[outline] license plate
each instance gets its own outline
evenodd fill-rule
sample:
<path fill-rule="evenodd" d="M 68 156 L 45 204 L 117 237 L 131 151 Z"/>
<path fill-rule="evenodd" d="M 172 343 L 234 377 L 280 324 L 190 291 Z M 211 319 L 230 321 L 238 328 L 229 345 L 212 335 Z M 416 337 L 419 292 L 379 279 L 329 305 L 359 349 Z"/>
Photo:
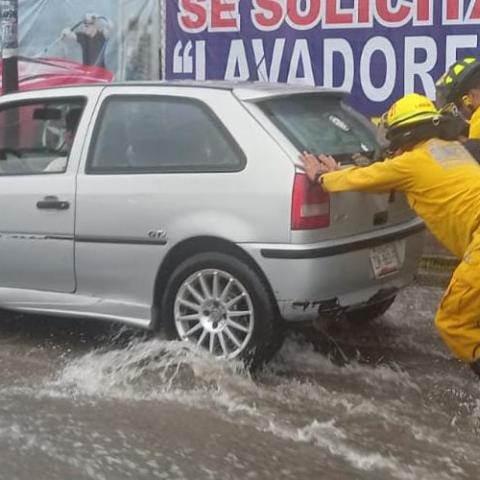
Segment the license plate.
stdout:
<path fill-rule="evenodd" d="M 396 272 L 400 269 L 401 264 L 398 252 L 395 244 L 388 244 L 373 248 L 370 250 L 370 259 L 374 274 L 376 278 L 381 278 Z"/>

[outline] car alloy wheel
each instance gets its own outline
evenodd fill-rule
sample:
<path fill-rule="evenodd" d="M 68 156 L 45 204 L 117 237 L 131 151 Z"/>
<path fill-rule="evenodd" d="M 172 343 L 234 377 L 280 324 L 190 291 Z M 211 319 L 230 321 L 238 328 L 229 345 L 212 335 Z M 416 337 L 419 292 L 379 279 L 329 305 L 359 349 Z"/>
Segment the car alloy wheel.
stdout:
<path fill-rule="evenodd" d="M 192 274 L 181 284 L 174 301 L 174 317 L 175 327 L 180 338 L 189 341 L 209 350 L 214 356 L 229 359 L 238 357 L 250 342 L 254 329 L 255 317 L 252 299 L 247 290 L 239 280 L 227 272 L 217 269 L 202 269 Z"/>

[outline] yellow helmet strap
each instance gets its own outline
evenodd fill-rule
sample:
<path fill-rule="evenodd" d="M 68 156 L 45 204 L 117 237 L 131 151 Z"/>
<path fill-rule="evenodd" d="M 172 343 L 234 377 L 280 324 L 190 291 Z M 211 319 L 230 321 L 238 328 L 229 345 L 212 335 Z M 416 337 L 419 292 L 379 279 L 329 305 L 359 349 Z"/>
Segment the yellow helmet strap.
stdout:
<path fill-rule="evenodd" d="M 463 105 L 466 107 L 470 107 L 472 106 L 472 102 L 471 98 L 467 95 L 464 95 L 462 98 Z"/>

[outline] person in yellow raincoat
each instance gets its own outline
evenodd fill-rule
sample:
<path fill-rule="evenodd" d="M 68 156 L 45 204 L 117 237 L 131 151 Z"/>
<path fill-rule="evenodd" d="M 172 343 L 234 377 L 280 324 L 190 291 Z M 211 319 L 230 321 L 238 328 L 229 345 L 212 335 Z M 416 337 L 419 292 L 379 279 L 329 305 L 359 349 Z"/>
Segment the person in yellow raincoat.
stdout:
<path fill-rule="evenodd" d="M 480 61 L 474 57 L 469 56 L 453 64 L 436 83 L 436 104 L 439 109 L 450 103 L 454 103 L 460 110 L 467 121 L 467 135 L 469 139 L 480 139 Z"/>
<path fill-rule="evenodd" d="M 437 239 L 461 261 L 453 276 L 436 314 L 435 323 L 444 341 L 457 357 L 470 365 L 476 374 L 480 377 L 480 166 L 460 142 L 441 139 L 446 124 L 452 118 L 441 113 L 428 98 L 415 94 L 410 94 L 397 101 L 384 116 L 384 128 L 390 145 L 391 157 L 366 167 L 352 167 L 341 169 L 335 159 L 326 155 L 314 155 L 305 151 L 301 157 L 306 173 L 311 181 L 320 183 L 325 191 L 332 192 L 352 191 L 385 192 L 395 190 L 404 192 L 410 205 L 422 219 Z"/>

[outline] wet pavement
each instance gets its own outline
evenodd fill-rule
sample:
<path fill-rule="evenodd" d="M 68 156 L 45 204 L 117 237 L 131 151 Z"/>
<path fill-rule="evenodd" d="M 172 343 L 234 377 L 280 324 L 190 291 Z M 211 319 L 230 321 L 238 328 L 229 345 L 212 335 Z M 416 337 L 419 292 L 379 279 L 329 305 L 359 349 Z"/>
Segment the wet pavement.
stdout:
<path fill-rule="evenodd" d="M 0 479 L 113 479 L 337 479 L 341 480 L 372 479 L 452 480 L 480 478 L 480 385 L 468 368 L 451 358 L 435 332 L 432 318 L 442 290 L 431 287 L 412 287 L 404 291 L 386 315 L 370 325 L 352 326 L 332 324 L 325 335 L 305 329 L 292 332 L 275 360 L 253 380 L 239 365 L 212 361 L 208 356 L 177 342 L 170 343 L 107 324 L 65 319 L 4 314 L 0 322 Z"/>

